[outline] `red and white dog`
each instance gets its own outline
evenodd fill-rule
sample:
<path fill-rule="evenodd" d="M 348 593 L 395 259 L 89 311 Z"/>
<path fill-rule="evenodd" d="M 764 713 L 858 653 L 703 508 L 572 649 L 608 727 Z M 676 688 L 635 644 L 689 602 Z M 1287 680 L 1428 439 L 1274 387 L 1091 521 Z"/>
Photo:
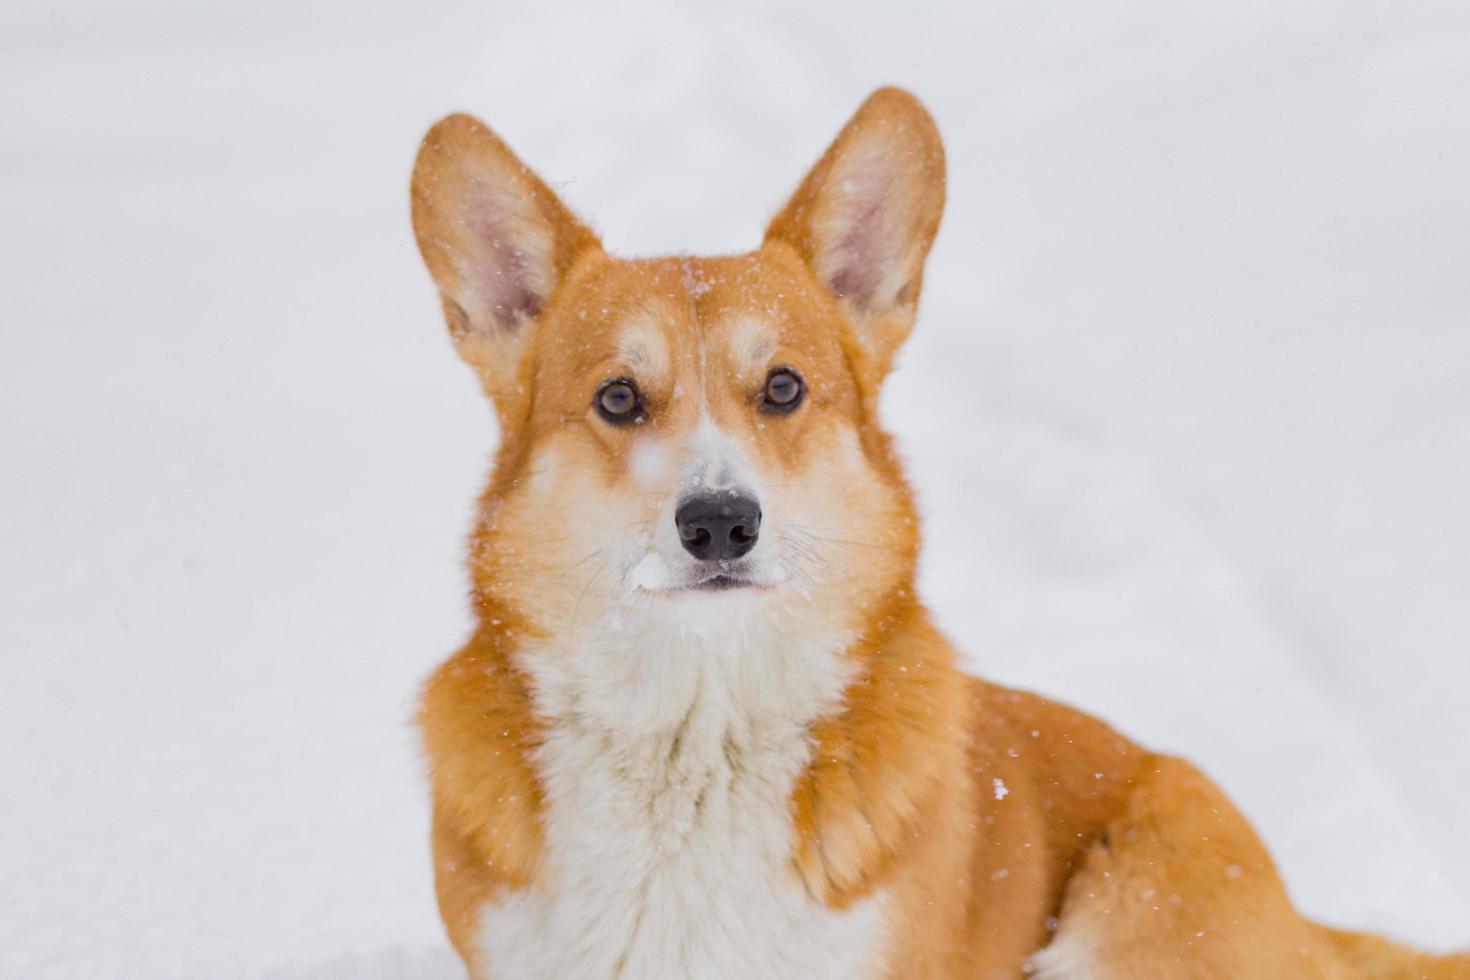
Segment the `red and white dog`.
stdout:
<path fill-rule="evenodd" d="M 945 198 L 945 155 L 933 120 L 910 94 L 884 88 L 866 101 L 773 221 L 757 251 L 729 257 L 614 258 L 488 127 L 462 114 L 443 119 L 424 138 L 412 180 L 413 225 L 459 353 L 476 372 L 498 413 L 503 437 L 469 548 L 478 628 L 427 683 L 420 719 L 431 767 L 437 896 L 451 938 L 474 978 L 1124 978 L 1470 977 L 1470 958 L 1421 956 L 1384 940 L 1320 928 L 1296 914 L 1261 842 L 1230 802 L 1186 761 L 1144 751 L 1086 714 L 967 676 L 913 591 L 919 527 L 914 502 L 878 416 L 879 389 L 911 327 Z"/>

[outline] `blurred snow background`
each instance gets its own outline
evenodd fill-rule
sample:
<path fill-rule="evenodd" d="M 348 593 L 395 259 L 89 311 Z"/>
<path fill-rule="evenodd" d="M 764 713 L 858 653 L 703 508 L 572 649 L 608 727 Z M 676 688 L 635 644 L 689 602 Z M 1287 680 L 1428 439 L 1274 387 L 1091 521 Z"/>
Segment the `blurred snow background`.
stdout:
<path fill-rule="evenodd" d="M 0 12 L 0 609 L 0 977 L 455 977 L 431 899 L 423 785 L 409 721 L 417 681 L 466 631 L 460 545 L 495 435 L 487 408 L 449 346 L 408 229 L 407 177 L 418 137 L 437 116 L 463 107 L 487 120 L 623 253 L 742 250 L 868 90 L 889 81 L 913 88 L 936 114 L 950 150 L 951 206 L 931 265 L 921 322 L 885 400 L 928 514 L 924 589 L 979 671 L 1081 704 L 1151 744 L 1187 754 L 1216 776 L 1258 823 L 1307 913 L 1436 946 L 1470 942 L 1470 192 L 1470 9 L 1459 3 L 1311 2 L 753 6 L 492 4 L 44 3 L 11 0 Z"/>

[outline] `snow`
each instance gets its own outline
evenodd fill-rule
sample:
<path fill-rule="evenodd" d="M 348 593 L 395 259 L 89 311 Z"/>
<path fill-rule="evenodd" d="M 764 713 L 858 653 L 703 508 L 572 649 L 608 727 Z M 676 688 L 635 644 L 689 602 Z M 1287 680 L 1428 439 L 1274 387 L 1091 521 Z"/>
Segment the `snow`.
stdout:
<path fill-rule="evenodd" d="M 632 587 L 647 590 L 656 590 L 666 587 L 669 573 L 667 566 L 662 557 L 655 552 L 650 551 L 635 564 L 630 574 L 630 583 Z"/>
<path fill-rule="evenodd" d="M 1150 744 L 1186 754 L 1218 779 L 1262 829 L 1300 905 L 1312 915 L 1437 946 L 1470 943 L 1470 765 L 1470 507 L 1470 124 L 1470 12 L 1460 4 L 1163 4 L 882 6 L 494 5 L 72 3 L 61 7 L 21 0 L 0 10 L 0 90 L 9 94 L 0 142 L 0 447 L 0 651 L 0 977 L 443 978 L 458 976 L 432 905 L 423 781 L 410 721 L 417 683 L 467 630 L 460 551 L 495 436 L 487 405 L 451 349 L 407 227 L 407 176 L 418 136 L 439 115 L 463 107 L 486 119 L 623 253 L 743 250 L 869 88 L 888 81 L 912 87 L 934 110 L 950 150 L 951 204 L 928 272 L 921 320 L 883 403 L 921 495 L 928 534 L 921 589 L 980 672 L 1076 702 Z"/>

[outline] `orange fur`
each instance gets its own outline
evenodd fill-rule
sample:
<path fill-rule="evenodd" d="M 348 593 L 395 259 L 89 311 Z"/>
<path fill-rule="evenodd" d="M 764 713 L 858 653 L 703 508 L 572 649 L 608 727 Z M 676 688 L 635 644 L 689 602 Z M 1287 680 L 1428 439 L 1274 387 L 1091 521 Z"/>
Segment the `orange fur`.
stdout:
<path fill-rule="evenodd" d="M 1221 792 L 1183 761 L 1146 753 L 1095 719 L 1036 697 L 969 678 L 913 593 L 918 541 L 915 507 L 877 413 L 878 389 L 911 325 L 944 199 L 944 155 L 934 123 L 912 95 L 885 88 L 866 102 L 771 224 L 761 249 L 741 257 L 614 259 L 488 128 L 464 115 L 444 119 L 425 138 L 413 179 L 414 227 L 459 351 L 477 372 L 500 414 L 503 437 L 470 548 L 478 627 L 469 642 L 428 680 L 420 716 L 433 788 L 436 879 L 444 922 L 473 975 L 487 975 L 476 932 L 479 909 L 499 896 L 544 884 L 543 780 L 536 759 L 546 728 L 518 657 L 536 643 L 586 621 L 589 604 L 610 586 L 577 573 L 580 549 L 547 532 L 548 523 L 579 522 L 590 498 L 619 521 L 650 521 L 629 471 L 639 440 L 686 438 L 702 411 L 734 435 L 761 471 L 812 496 L 841 496 L 843 537 L 824 533 L 825 569 L 789 616 L 847 631 L 853 678 L 840 705 L 810 726 L 811 759 L 791 790 L 792 870 L 814 902 L 843 909 L 881 890 L 890 929 L 882 975 L 907 978 L 1017 977 L 1027 968 L 1055 977 L 1470 977 L 1470 958 L 1422 956 L 1382 940 L 1318 928 L 1297 915 L 1262 844 Z M 600 379 L 637 372 L 651 410 L 646 425 L 613 429 L 588 408 Z M 811 393 L 800 413 L 772 422 L 751 411 L 767 364 L 799 364 Z M 876 219 L 848 213 L 870 184 L 886 195 Z M 838 467 L 858 467 L 864 479 L 833 485 Z M 512 277 L 476 280 L 488 264 Z"/>

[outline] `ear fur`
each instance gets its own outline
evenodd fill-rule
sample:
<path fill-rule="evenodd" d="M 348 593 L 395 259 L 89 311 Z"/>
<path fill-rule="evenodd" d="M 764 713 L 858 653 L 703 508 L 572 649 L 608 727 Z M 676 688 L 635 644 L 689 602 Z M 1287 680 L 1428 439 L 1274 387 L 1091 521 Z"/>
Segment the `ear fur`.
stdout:
<path fill-rule="evenodd" d="M 794 248 L 821 282 L 839 299 L 850 319 L 858 341 L 877 365 L 880 375 L 888 371 L 897 350 L 911 330 L 922 281 L 923 265 L 938 229 L 945 199 L 945 156 L 935 121 L 915 97 L 899 88 L 879 88 L 861 105 L 767 229 L 766 242 L 782 241 Z"/>
<path fill-rule="evenodd" d="M 440 292 L 453 339 L 461 356 L 476 370 L 498 404 L 515 385 L 519 363 L 531 325 L 579 256 L 590 250 L 601 250 L 596 238 L 487 126 L 471 116 L 456 113 L 437 122 L 424 137 L 416 160 L 411 184 L 412 222 L 421 254 Z"/>

